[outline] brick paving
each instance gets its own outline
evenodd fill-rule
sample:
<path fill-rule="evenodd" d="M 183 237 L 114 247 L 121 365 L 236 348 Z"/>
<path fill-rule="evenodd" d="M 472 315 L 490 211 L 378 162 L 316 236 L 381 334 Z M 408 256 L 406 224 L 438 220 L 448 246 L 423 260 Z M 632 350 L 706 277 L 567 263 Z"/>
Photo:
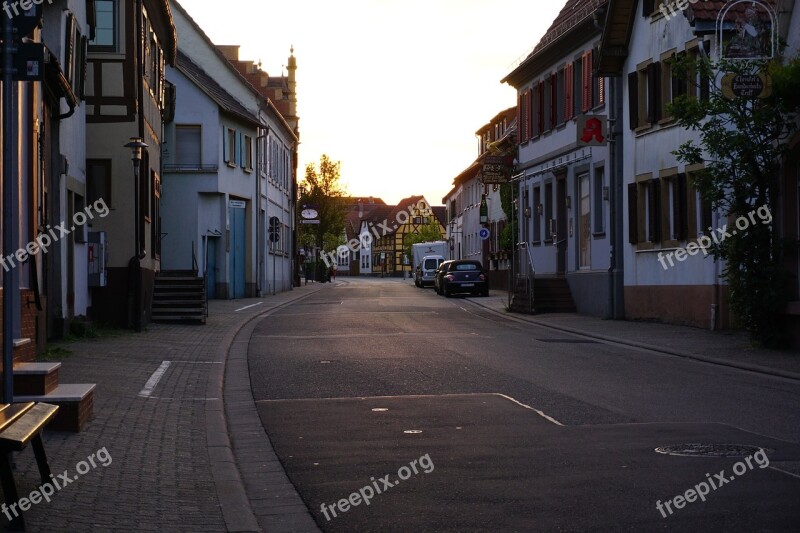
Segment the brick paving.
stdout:
<path fill-rule="evenodd" d="M 62 344 L 72 353 L 62 358 L 61 383 L 96 383 L 94 418 L 82 434 L 47 432 L 44 441 L 54 476 L 68 469 L 70 477 L 76 476 L 76 464 L 104 447 L 111 454 L 111 465 L 97 467 L 56 493 L 49 504 L 43 501 L 24 514 L 28 532 L 118 532 L 127 531 L 180 532 L 229 531 L 231 515 L 253 515 L 251 509 L 223 509 L 222 501 L 230 505 L 230 486 L 214 484 L 218 472 L 212 469 L 212 454 L 217 455 L 213 439 L 226 432 L 225 423 L 209 424 L 210 414 L 222 411 L 222 378 L 227 344 L 251 318 L 322 288 L 312 285 L 261 300 L 211 301 L 207 325 L 150 324 L 142 334 L 124 332 L 119 335 Z M 31 448 L 17 454 L 15 476 L 20 497 L 24 497 L 40 483 Z M 148 399 L 139 393 L 164 360 L 172 362 Z M 249 309 L 237 310 L 261 302 Z"/>

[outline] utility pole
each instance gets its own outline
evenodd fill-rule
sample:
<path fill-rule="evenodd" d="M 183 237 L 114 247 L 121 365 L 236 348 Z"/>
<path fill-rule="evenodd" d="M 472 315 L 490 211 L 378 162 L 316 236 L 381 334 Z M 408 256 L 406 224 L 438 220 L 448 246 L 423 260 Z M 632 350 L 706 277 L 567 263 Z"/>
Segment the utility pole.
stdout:
<path fill-rule="evenodd" d="M 3 17 L 3 67 L 2 90 L 3 102 L 2 107 L 3 129 L 3 258 L 11 257 L 15 252 L 15 234 L 14 229 L 19 218 L 18 213 L 17 160 L 16 155 L 17 135 L 14 100 L 16 95 L 16 84 L 14 80 L 14 55 L 16 46 L 14 36 L 14 27 L 11 17 Z M 15 267 L 4 268 L 3 283 L 3 403 L 13 403 L 13 357 L 15 328 L 15 310 L 19 308 L 18 273 Z"/>

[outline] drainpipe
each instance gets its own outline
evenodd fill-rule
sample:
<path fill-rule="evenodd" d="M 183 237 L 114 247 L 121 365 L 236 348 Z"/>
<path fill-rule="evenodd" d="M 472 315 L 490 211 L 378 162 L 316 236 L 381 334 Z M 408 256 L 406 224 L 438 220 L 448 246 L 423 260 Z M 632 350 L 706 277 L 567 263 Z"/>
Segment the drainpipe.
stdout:
<path fill-rule="evenodd" d="M 610 148 L 609 190 L 610 224 L 610 246 L 609 289 L 610 319 L 621 320 L 625 317 L 624 302 L 624 211 L 623 207 L 624 189 L 624 145 L 622 141 L 623 132 L 620 118 L 622 114 L 622 102 L 623 94 L 621 77 L 612 77 L 609 84 L 610 98 L 609 122 L 611 130 Z"/>

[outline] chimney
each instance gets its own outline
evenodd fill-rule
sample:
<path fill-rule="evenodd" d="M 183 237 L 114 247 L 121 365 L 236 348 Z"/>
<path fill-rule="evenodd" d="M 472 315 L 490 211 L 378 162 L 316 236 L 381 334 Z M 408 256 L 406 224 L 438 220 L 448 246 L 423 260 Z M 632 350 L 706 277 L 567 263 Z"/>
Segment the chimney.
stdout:
<path fill-rule="evenodd" d="M 239 53 L 240 45 L 218 45 L 217 47 L 219 50 L 225 57 L 229 61 L 239 61 Z"/>
<path fill-rule="evenodd" d="M 288 69 L 289 109 L 288 115 L 296 120 L 297 114 L 296 76 L 297 64 L 296 59 L 293 54 L 293 45 L 290 49 L 290 56 L 288 60 L 288 64 L 287 71 Z"/>

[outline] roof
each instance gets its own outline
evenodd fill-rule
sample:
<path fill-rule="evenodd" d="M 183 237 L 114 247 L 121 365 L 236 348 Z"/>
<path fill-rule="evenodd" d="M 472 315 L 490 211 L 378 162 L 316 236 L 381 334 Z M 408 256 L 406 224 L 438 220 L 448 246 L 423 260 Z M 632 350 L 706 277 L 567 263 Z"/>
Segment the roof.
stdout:
<path fill-rule="evenodd" d="M 490 130 L 494 124 L 499 123 L 503 120 L 507 121 L 509 125 L 516 118 L 517 114 L 517 106 L 513 106 L 499 113 L 494 117 L 486 124 L 481 127 L 475 134 L 480 136 L 488 130 Z"/>
<path fill-rule="evenodd" d="M 718 16 L 721 10 L 726 6 L 728 2 L 714 1 L 703 1 L 690 4 L 687 10 L 687 18 L 692 22 L 696 20 L 716 22 Z M 745 13 L 748 4 L 742 3 L 735 6 L 731 9 L 731 13 Z M 776 9 L 777 0 L 761 0 L 762 3 L 770 5 L 774 9 Z"/>
<path fill-rule="evenodd" d="M 212 77 L 190 59 L 182 50 L 178 50 L 176 68 L 187 77 L 201 90 L 213 100 L 226 112 L 252 124 L 259 128 L 260 124 L 258 117 L 253 115 L 248 109 L 229 93 Z"/>
<path fill-rule="evenodd" d="M 534 49 L 512 72 L 502 79 L 500 83 L 509 83 L 517 87 L 528 75 L 533 76 L 538 69 L 548 66 L 562 56 L 565 50 L 561 43 L 566 40 L 574 38 L 578 42 L 583 42 L 599 34 L 600 30 L 595 24 L 595 16 L 601 16 L 604 7 L 610 0 L 568 0 Z"/>
<path fill-rule="evenodd" d="M 446 227 L 447 219 L 447 210 L 446 206 L 432 206 L 431 209 L 441 225 Z"/>
<path fill-rule="evenodd" d="M 178 44 L 177 41 L 177 32 L 172 15 L 170 4 L 170 0 L 148 0 L 146 8 L 151 16 L 151 22 L 162 31 L 160 37 L 166 37 L 166 42 L 164 42 L 165 60 L 171 66 L 175 65 Z"/>
<path fill-rule="evenodd" d="M 378 205 L 387 205 L 381 198 L 376 198 L 371 196 L 369 197 L 346 197 L 342 199 L 346 203 L 358 204 L 361 203 L 367 205 L 373 204 Z"/>

